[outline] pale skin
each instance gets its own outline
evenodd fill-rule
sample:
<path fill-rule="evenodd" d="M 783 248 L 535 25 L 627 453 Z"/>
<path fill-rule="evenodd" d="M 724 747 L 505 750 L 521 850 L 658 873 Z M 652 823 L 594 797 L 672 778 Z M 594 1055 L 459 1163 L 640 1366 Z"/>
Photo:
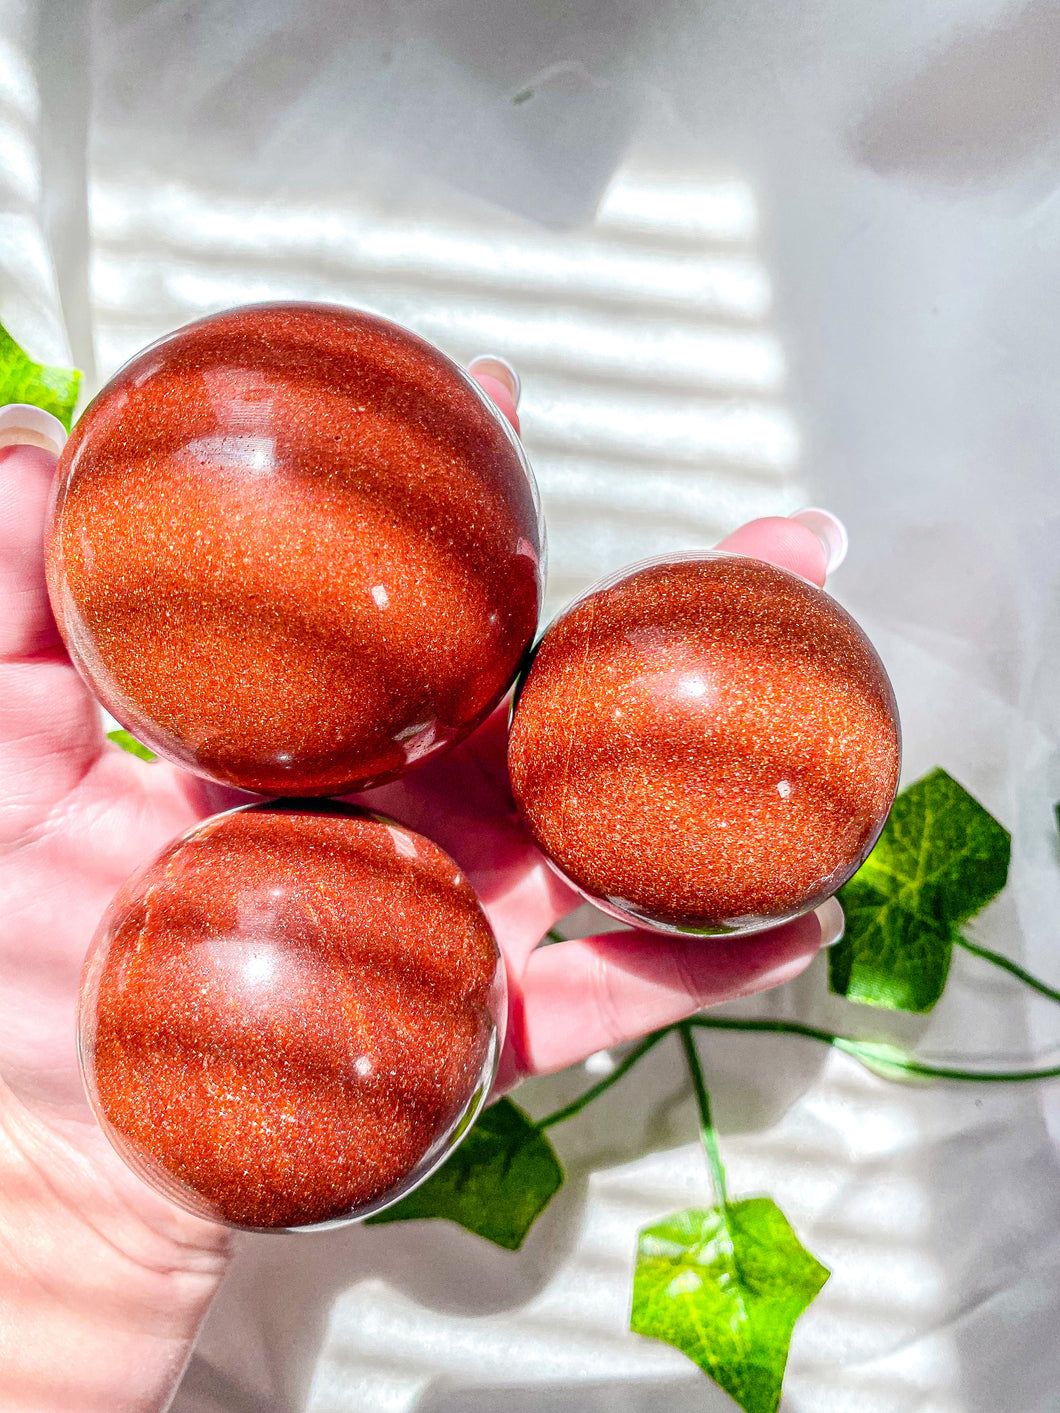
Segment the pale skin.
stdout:
<path fill-rule="evenodd" d="M 44 589 L 42 537 L 55 459 L 46 449 L 29 445 L 0 448 L 0 1005 L 0 1405 L 6 1413 L 153 1413 L 167 1406 L 231 1257 L 231 1232 L 186 1214 L 144 1185 L 114 1154 L 83 1099 L 75 1049 L 75 1008 L 81 961 L 98 922 L 118 886 L 173 838 L 234 798 L 160 761 L 148 766 L 106 742 L 95 705 L 63 650 Z M 553 875 L 521 829 L 509 794 L 503 753 L 505 718 L 501 711 L 455 751 L 363 800 L 433 838 L 457 859 L 478 891 L 506 960 L 511 1006 L 498 1090 L 561 1068 L 715 1003 L 790 981 L 810 963 L 820 946 L 820 927 L 814 915 L 741 941 L 675 941 L 637 932 L 538 946 L 545 933 L 582 901 Z M 823 584 L 827 555 L 817 538 L 797 521 L 770 518 L 742 527 L 722 547 L 766 559 Z M 514 424 L 519 425 L 508 386 L 483 374 L 478 379 Z"/>

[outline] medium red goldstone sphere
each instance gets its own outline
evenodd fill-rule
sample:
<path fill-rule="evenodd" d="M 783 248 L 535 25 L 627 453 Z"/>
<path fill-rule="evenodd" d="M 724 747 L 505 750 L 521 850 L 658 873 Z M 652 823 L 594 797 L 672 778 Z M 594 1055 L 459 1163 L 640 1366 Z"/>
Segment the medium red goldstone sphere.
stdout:
<path fill-rule="evenodd" d="M 294 803 L 246 808 L 211 818 L 174 843 L 120 891 L 102 922 L 83 972 L 78 1041 L 86 1088 L 98 1119 L 121 1156 L 157 1190 L 198 1214 L 251 1230 L 303 1227 L 364 1217 L 396 1200 L 443 1162 L 488 1094 L 503 1036 L 504 973 L 489 925 L 459 867 L 432 842 L 396 824 L 350 807 Z"/>
<path fill-rule="evenodd" d="M 422 339 L 378 317 L 330 305 L 276 304 L 237 309 L 201 320 L 161 340 L 127 363 L 85 411 L 62 454 L 47 556 L 52 605 L 71 656 L 106 708 L 137 737 L 169 760 L 218 781 L 273 795 L 338 794 L 380 783 L 459 740 L 481 722 L 508 689 L 537 627 L 542 545 L 533 479 L 512 430 L 467 375 Z"/>
<path fill-rule="evenodd" d="M 881 661 L 856 623 L 828 594 L 795 575 L 750 558 L 709 553 L 674 556 L 629 569 L 590 590 L 549 627 L 519 688 L 510 733 L 509 766 L 514 795 L 540 847 L 576 887 L 613 916 L 668 932 L 745 932 L 776 924 L 819 906 L 857 870 L 878 837 L 896 793 L 900 762 L 899 722 L 893 693 Z"/>

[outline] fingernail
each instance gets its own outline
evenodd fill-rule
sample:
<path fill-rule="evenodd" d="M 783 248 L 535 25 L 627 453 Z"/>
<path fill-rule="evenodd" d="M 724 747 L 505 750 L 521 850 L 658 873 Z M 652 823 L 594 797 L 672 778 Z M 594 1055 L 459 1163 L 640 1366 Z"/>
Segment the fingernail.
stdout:
<path fill-rule="evenodd" d="M 827 557 L 827 573 L 834 572 L 845 560 L 848 548 L 848 533 L 842 521 L 829 511 L 816 507 L 810 507 L 791 514 L 789 518 L 806 526 L 820 541 L 824 547 Z"/>
<path fill-rule="evenodd" d="M 497 355 L 485 354 L 473 358 L 468 365 L 468 372 L 484 374 L 498 379 L 508 388 L 514 403 L 518 407 L 521 391 L 521 381 L 514 367 L 505 359 Z"/>
<path fill-rule="evenodd" d="M 27 404 L 8 404 L 0 409 L 0 448 L 17 445 L 28 445 L 42 447 L 59 455 L 67 441 L 67 433 L 61 422 L 51 414 L 37 407 Z"/>
<path fill-rule="evenodd" d="M 821 948 L 832 947 L 841 941 L 845 933 L 845 917 L 841 904 L 834 896 L 815 910 L 821 929 Z"/>

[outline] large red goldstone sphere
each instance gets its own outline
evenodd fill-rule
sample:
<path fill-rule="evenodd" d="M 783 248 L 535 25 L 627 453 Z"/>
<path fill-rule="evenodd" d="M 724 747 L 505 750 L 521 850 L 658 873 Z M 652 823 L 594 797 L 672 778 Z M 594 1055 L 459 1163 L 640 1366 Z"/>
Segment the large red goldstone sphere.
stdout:
<path fill-rule="evenodd" d="M 900 733 L 895 701 L 885 670 L 861 629 L 829 595 L 793 574 L 750 558 L 710 553 L 666 558 L 624 571 L 588 592 L 548 629 L 520 686 L 510 733 L 509 766 L 514 795 L 537 841 L 563 874 L 591 900 L 623 920 L 670 932 L 715 933 L 761 930 L 814 908 L 838 889 L 860 866 L 878 836 L 894 799 L 900 768 Z"/>
<path fill-rule="evenodd" d="M 47 559 L 52 605 L 71 656 L 106 708 L 137 737 L 169 760 L 218 781 L 273 795 L 337 794 L 380 783 L 463 737 L 487 715 L 508 689 L 537 628 L 542 548 L 536 492 L 513 431 L 469 377 L 425 341 L 378 317 L 329 305 L 275 304 L 237 309 L 201 320 L 161 340 L 128 363 L 87 408 L 62 454 Z"/>
<path fill-rule="evenodd" d="M 119 892 L 102 923 L 85 965 L 80 1002 L 79 1042 L 85 1085 L 98 1119 L 121 1156 L 157 1190 L 198 1214 L 249 1229 L 297 1228 L 364 1217 L 398 1199 L 441 1163 L 470 1124 L 489 1091 L 503 1034 L 504 973 L 489 925 L 459 867 L 431 841 L 378 816 L 344 807 L 291 802 L 246 808 L 214 817 L 179 839 Z"/>

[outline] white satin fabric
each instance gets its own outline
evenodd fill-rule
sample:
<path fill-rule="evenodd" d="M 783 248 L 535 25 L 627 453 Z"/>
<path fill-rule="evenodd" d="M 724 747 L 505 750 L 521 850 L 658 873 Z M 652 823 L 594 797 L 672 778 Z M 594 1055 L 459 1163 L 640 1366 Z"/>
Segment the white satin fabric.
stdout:
<path fill-rule="evenodd" d="M 941 763 L 1014 832 L 1010 888 L 970 929 L 975 937 L 1060 981 L 1060 856 L 1050 802 L 1060 797 L 1059 460 L 1060 11 L 1048 0 L 896 0 L 888 6 L 778 0 L 580 0 L 554 7 L 506 0 L 0 0 L 0 318 L 37 356 L 86 368 L 90 389 L 146 341 L 203 312 L 248 300 L 301 296 L 367 305 L 411 325 L 459 358 L 496 351 L 521 369 L 526 446 L 539 475 L 550 530 L 552 608 L 610 569 L 663 548 L 705 546 L 749 516 L 824 503 L 848 522 L 852 552 L 833 589 L 870 631 L 892 672 L 905 726 L 907 781 Z M 176 1398 L 177 1413 L 593 1413 L 722 1410 L 732 1405 L 676 1352 L 625 1330 L 637 1227 L 708 1196 L 687 1084 L 675 1048 L 664 1047 L 598 1106 L 553 1133 L 570 1180 L 519 1254 L 505 1253 L 441 1222 L 245 1241 Z M 795 1331 L 784 1407 L 794 1413 L 1055 1413 L 1060 1403 L 1060 1181 L 1052 1138 L 1058 1088 L 896 1087 L 804 1042 L 737 1036 L 703 1041 L 734 1194 L 771 1193 L 834 1277 Z M 792 1016 L 982 1064 L 1054 1058 L 1060 1012 L 963 955 L 937 1013 L 920 1021 L 857 1010 L 828 997 L 823 961 L 798 983 L 734 1012 Z M 541 1114 L 591 1082 L 588 1069 L 526 1086 L 519 1100 Z"/>

